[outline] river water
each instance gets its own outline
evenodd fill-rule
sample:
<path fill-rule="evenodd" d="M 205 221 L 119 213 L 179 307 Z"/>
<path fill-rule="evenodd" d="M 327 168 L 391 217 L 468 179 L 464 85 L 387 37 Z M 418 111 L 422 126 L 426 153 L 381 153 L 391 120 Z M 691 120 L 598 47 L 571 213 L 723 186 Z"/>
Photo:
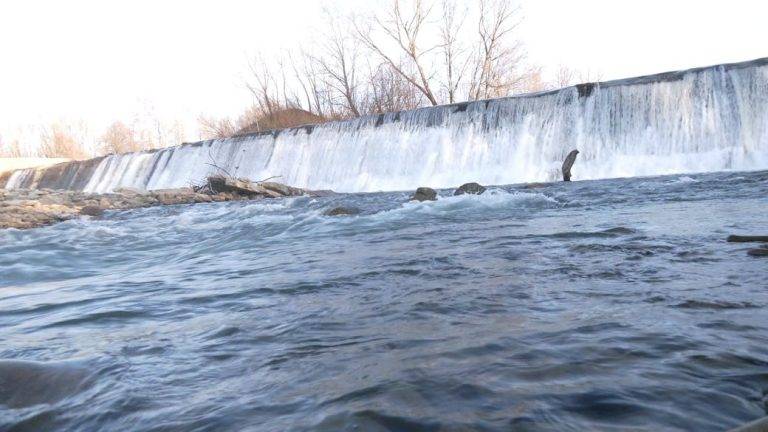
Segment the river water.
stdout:
<path fill-rule="evenodd" d="M 328 197 L 176 206 L 110 213 L 100 220 L 75 220 L 31 231 L 1 230 L 0 236 L 0 430 L 275 431 L 401 431 L 724 430 L 765 415 L 764 391 L 768 390 L 768 260 L 746 256 L 747 245 L 725 243 L 727 234 L 767 234 L 768 171 L 586 181 L 527 189 L 520 185 L 492 187 L 482 196 L 456 196 L 444 189 L 438 202 L 409 203 L 407 192 L 355 194 Z M 329 218 L 322 212 L 339 205 L 359 207 L 361 215 Z"/>

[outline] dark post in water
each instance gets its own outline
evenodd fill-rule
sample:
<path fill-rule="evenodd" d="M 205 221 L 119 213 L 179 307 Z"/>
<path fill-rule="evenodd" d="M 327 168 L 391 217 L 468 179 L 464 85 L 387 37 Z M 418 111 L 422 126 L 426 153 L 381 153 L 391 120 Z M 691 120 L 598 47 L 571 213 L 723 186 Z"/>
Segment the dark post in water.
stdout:
<path fill-rule="evenodd" d="M 573 165 L 579 152 L 578 150 L 572 150 L 568 155 L 565 160 L 562 166 L 563 181 L 567 182 L 571 180 L 571 168 Z"/>

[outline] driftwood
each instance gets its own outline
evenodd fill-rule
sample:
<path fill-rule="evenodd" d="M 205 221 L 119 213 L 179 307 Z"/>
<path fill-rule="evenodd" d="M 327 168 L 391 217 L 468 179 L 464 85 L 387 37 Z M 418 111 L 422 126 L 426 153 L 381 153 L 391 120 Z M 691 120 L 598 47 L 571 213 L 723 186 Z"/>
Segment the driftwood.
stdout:
<path fill-rule="evenodd" d="M 759 257 L 764 257 L 768 256 L 768 248 L 759 248 L 755 249 L 751 249 L 747 251 L 748 256 Z"/>
<path fill-rule="evenodd" d="M 212 176 L 207 178 L 207 187 L 214 193 L 231 193 L 251 197 L 263 197 L 276 198 L 290 196 L 299 196 L 307 193 L 302 189 L 292 187 L 274 182 L 253 182 L 247 179 L 238 179 L 221 176 Z"/>
<path fill-rule="evenodd" d="M 567 156 L 562 166 L 563 181 L 571 181 L 571 169 L 574 163 L 579 152 L 578 150 L 572 150 Z"/>
<path fill-rule="evenodd" d="M 731 235 L 727 237 L 727 242 L 747 243 L 748 242 L 768 242 L 768 236 L 747 236 Z"/>

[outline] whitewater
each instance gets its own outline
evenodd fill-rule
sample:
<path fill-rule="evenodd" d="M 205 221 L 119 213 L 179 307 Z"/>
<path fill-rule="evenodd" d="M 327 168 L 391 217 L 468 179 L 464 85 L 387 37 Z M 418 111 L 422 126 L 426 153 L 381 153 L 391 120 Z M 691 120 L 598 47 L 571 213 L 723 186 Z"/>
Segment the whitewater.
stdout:
<path fill-rule="evenodd" d="M 585 84 L 549 92 L 427 108 L 217 140 L 204 141 L 161 150 L 109 156 L 85 163 L 75 164 L 67 172 L 39 180 L 33 170 L 16 171 L 7 182 L 6 188 L 39 186 L 107 193 L 121 187 L 156 189 L 183 187 L 199 183 L 219 166 L 232 175 L 256 180 L 277 176 L 280 182 L 310 189 L 329 189 L 341 192 L 361 192 L 411 190 L 418 186 L 453 187 L 472 180 L 484 184 L 506 184 L 557 180 L 560 164 L 571 149 L 581 150 L 573 177 L 578 180 L 723 171 L 748 171 L 768 168 L 768 58 L 750 61 L 594 84 Z"/>

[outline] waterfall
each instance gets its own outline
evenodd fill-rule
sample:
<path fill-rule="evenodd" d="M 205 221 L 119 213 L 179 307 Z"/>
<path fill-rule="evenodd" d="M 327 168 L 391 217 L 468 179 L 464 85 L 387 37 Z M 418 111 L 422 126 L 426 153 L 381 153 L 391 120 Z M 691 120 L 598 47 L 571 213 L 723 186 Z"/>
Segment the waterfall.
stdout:
<path fill-rule="evenodd" d="M 279 175 L 277 181 L 299 187 L 350 192 L 409 190 L 419 186 L 452 187 L 471 181 L 489 185 L 558 180 L 560 164 L 571 149 L 581 150 L 572 172 L 574 180 L 716 171 L 768 169 L 768 58 L 749 62 L 709 67 L 595 84 L 586 84 L 549 92 L 427 108 L 219 140 L 211 140 L 154 151 L 107 156 L 89 170 L 87 183 L 79 187 L 89 192 L 108 192 L 120 187 L 153 189 L 181 187 L 200 182 L 208 175 L 217 171 L 211 164 L 218 165 L 232 175 L 257 180 Z M 9 181 L 9 186 L 21 186 L 29 174 L 15 173 Z"/>

